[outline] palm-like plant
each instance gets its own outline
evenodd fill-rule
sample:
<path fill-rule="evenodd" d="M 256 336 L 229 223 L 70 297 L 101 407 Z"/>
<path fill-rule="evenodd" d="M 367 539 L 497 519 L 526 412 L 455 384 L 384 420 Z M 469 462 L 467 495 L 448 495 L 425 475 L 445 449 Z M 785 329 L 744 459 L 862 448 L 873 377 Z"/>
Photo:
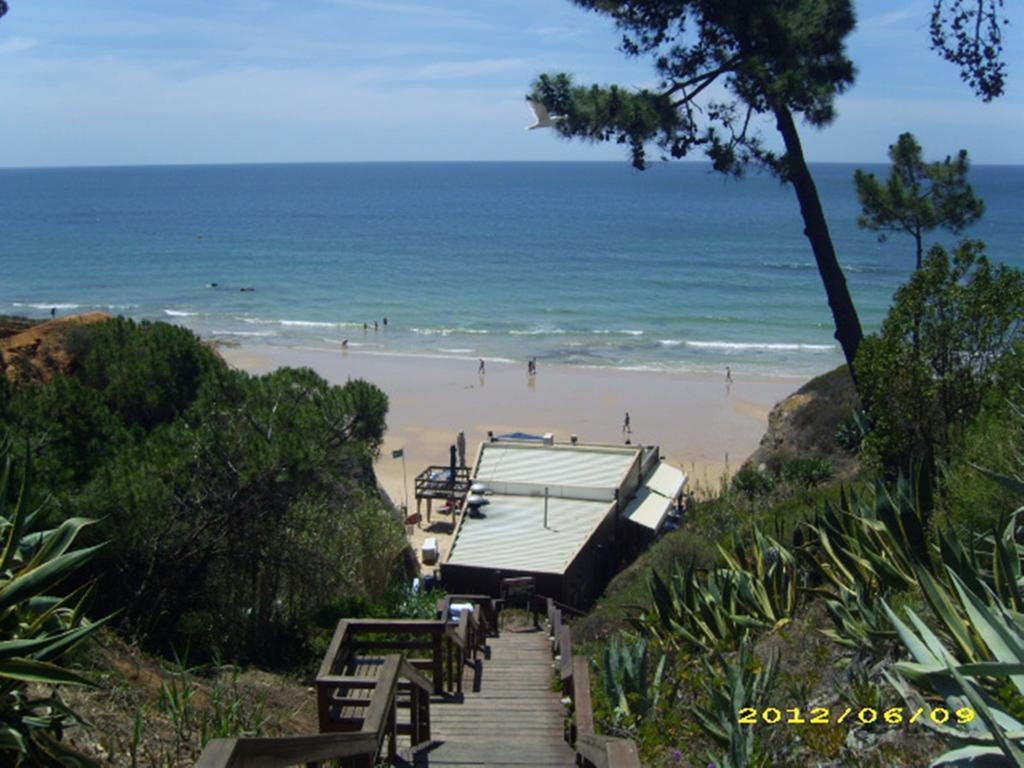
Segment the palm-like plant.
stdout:
<path fill-rule="evenodd" d="M 82 721 L 61 700 L 58 685 L 90 685 L 89 681 L 58 664 L 61 657 L 97 630 L 106 620 L 91 623 L 83 616 L 93 590 L 89 584 L 60 597 L 53 591 L 87 562 L 100 547 L 72 548 L 78 533 L 92 521 L 72 517 L 53 529 L 36 530 L 42 507 L 31 508 L 29 491 L 30 463 L 27 455 L 15 495 L 11 488 L 12 450 L 9 438 L 0 438 L 0 753 L 7 753 L 13 765 L 70 766 L 88 765 L 89 761 L 61 743 L 65 729 Z M 40 687 L 50 689 L 48 694 L 36 695 Z"/>

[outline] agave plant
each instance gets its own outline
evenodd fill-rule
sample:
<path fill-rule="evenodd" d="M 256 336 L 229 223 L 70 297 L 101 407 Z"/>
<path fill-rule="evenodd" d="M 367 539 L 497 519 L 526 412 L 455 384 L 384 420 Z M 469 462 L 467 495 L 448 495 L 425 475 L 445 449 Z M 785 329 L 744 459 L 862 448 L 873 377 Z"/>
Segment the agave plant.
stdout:
<path fill-rule="evenodd" d="M 42 508 L 29 509 L 29 460 L 26 455 L 16 499 L 11 503 L 12 446 L 8 437 L 0 439 L 0 621 L 0 749 L 10 757 L 3 759 L 4 764 L 82 766 L 90 762 L 60 742 L 65 729 L 81 722 L 60 697 L 58 685 L 90 685 L 89 681 L 58 664 L 61 657 L 92 634 L 108 619 L 90 623 L 83 614 L 93 591 L 87 584 L 61 597 L 53 591 L 92 557 L 100 546 L 72 549 L 79 532 L 91 521 L 74 517 L 49 530 L 35 530 Z"/>
<path fill-rule="evenodd" d="M 767 764 L 767 760 L 758 758 L 753 726 L 739 723 L 738 714 L 745 708 L 760 709 L 771 694 L 778 668 L 778 654 L 771 656 L 764 665 L 760 664 L 750 643 L 743 642 L 734 662 L 720 654 L 716 655 L 714 664 L 704 661 L 707 673 L 704 689 L 708 704 L 694 707 L 693 712 L 701 728 L 725 750 L 722 754 L 707 756 L 712 764 L 724 768 L 752 768 Z"/>
<path fill-rule="evenodd" d="M 661 683 L 667 656 L 662 654 L 652 682 L 648 685 L 648 643 L 643 638 L 629 643 L 616 638 L 607 645 L 604 654 L 603 680 L 606 694 L 613 703 L 616 719 L 642 717 L 658 704 Z"/>
<path fill-rule="evenodd" d="M 683 568 L 674 563 L 667 582 L 654 572 L 650 580 L 651 607 L 632 622 L 642 632 L 669 648 L 691 647 L 698 649 L 732 650 L 738 647 L 752 629 L 771 630 L 787 624 L 796 609 L 798 598 L 795 557 L 784 546 L 755 528 L 749 543 L 736 536 L 729 549 L 719 547 L 726 566 L 705 571 L 690 567 Z"/>
<path fill-rule="evenodd" d="M 826 598 L 825 607 L 836 628 L 820 630 L 823 634 L 838 644 L 850 649 L 872 654 L 877 650 L 879 643 L 894 640 L 897 636 L 883 609 L 882 601 L 887 593 L 878 593 L 860 589 L 856 593 L 840 592 L 835 598 Z"/>
<path fill-rule="evenodd" d="M 888 678 L 913 710 L 930 711 L 923 694 L 941 696 L 950 712 L 964 712 L 956 726 L 937 723 L 925 715 L 920 722 L 954 740 L 959 746 L 932 762 L 933 766 L 1004 765 L 1024 766 L 1024 724 L 1010 714 L 996 696 L 996 682 L 1008 680 L 1018 696 L 1024 696 L 1024 616 L 1006 608 L 991 589 L 984 587 L 985 599 L 969 589 L 965 580 L 949 572 L 957 597 L 955 604 L 943 590 L 935 592 L 931 599 L 945 602 L 939 615 L 949 634 L 955 638 L 963 661 L 910 609 L 906 612 L 913 629 L 905 623 L 886 605 L 884 609 L 914 661 L 897 663 Z M 933 579 L 929 589 L 941 589 Z"/>
<path fill-rule="evenodd" d="M 930 480 L 925 476 L 913 481 L 901 476 L 891 492 L 879 479 L 869 495 L 843 489 L 838 505 L 830 503 L 807 525 L 810 541 L 816 544 L 809 551 L 814 569 L 821 574 L 834 590 L 852 596 L 862 592 L 882 589 L 907 590 L 916 585 L 915 567 L 930 566 L 932 559 L 926 536 L 926 513 L 930 506 Z"/>

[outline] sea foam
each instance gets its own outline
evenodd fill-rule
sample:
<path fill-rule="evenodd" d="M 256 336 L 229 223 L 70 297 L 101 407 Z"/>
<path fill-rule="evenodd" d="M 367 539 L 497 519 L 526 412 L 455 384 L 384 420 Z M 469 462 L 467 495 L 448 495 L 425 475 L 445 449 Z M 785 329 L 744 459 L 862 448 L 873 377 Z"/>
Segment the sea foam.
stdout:
<path fill-rule="evenodd" d="M 704 349 L 735 350 L 800 351 L 831 351 L 835 349 L 834 345 L 809 344 L 805 343 L 770 343 L 748 342 L 702 341 L 687 340 L 685 344 L 689 347 Z"/>

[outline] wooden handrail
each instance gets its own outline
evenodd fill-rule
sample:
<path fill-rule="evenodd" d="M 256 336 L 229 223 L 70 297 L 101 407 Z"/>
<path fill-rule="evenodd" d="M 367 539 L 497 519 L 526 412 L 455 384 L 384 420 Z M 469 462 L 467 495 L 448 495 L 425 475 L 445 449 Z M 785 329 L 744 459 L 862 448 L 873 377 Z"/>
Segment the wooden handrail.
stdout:
<path fill-rule="evenodd" d="M 393 654 L 385 657 L 368 703 L 362 727 L 359 731 L 294 737 L 219 739 L 211 741 L 204 750 L 197 764 L 197 768 L 271 768 L 347 758 L 362 758 L 361 764 L 372 765 L 380 753 L 384 740 L 388 739 L 388 758 L 395 759 L 398 728 L 396 714 L 396 698 L 399 678 L 410 682 L 412 696 L 411 739 L 414 748 L 430 740 L 429 697 L 433 687 L 431 681 L 421 674 L 401 655 Z M 347 683 L 353 678 L 333 677 Z"/>
<path fill-rule="evenodd" d="M 351 733 L 271 738 L 250 738 L 214 739 L 209 742 L 196 764 L 196 768 L 273 768 L 313 762 L 374 755 L 378 746 L 375 734 L 355 732 Z"/>
<path fill-rule="evenodd" d="M 635 743 L 631 740 L 603 736 L 595 733 L 591 696 L 589 660 L 585 657 L 573 654 L 573 644 L 570 628 L 563 622 L 561 609 L 550 598 L 546 598 L 546 608 L 551 630 L 553 654 L 559 657 L 558 669 L 563 691 L 572 700 L 575 716 L 575 726 L 568 734 L 571 743 L 576 751 L 578 764 L 584 768 L 641 768 Z"/>
<path fill-rule="evenodd" d="M 349 660 L 360 651 L 376 652 L 397 650 L 406 651 L 429 651 L 435 694 L 444 691 L 444 638 L 448 626 L 447 622 L 435 619 L 344 619 L 339 622 L 320 666 L 316 681 L 318 690 L 318 707 L 321 714 L 321 731 L 328 729 L 325 718 L 330 702 L 331 690 L 347 683 L 347 679 L 338 679 Z M 422 636 L 423 640 L 364 639 L 359 636 L 368 634 Z"/>

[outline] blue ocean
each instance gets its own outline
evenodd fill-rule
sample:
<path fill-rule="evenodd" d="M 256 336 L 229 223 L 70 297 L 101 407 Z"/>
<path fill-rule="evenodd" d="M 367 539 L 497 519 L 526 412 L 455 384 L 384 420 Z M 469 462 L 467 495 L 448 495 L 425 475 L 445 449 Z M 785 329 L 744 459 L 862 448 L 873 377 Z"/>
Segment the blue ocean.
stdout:
<path fill-rule="evenodd" d="M 830 314 L 792 190 L 766 175 L 753 174 L 740 181 L 724 179 L 699 163 L 660 164 L 641 174 L 623 163 L 405 163 L 205 166 L 0 170 L 0 313 L 42 317 L 94 310 L 180 324 L 219 342 L 337 349 L 346 338 L 350 351 L 460 357 L 658 370 L 721 370 L 726 365 L 745 372 L 810 375 L 841 363 Z M 842 265 L 866 330 L 877 329 L 896 289 L 910 274 L 914 258 L 911 238 L 893 235 L 885 242 L 858 227 L 852 164 L 813 167 Z M 1024 267 L 1023 167 L 972 168 L 971 180 L 988 205 L 984 219 L 966 234 L 987 241 L 990 258 Z"/>

